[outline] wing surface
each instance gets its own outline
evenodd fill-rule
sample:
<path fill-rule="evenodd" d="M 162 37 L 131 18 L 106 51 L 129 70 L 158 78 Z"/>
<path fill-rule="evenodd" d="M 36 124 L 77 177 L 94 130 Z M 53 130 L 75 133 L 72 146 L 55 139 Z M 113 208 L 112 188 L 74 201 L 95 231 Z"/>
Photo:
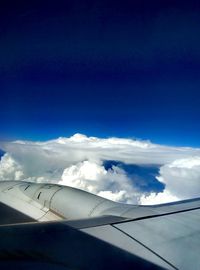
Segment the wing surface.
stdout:
<path fill-rule="evenodd" d="M 54 269 L 59 270 L 70 269 L 91 270 L 95 269 L 99 270 L 108 269 L 131 269 L 162 269 L 162 268 L 146 260 L 145 259 L 116 246 L 92 236 L 65 224 L 57 221 L 57 222 L 30 223 L 5 226 L 0 226 L 0 269 L 16 269 L 20 270 L 31 269 Z"/>
<path fill-rule="evenodd" d="M 0 240 L 0 269 L 13 269 L 13 265 L 17 264 L 19 269 L 35 268 L 44 269 L 156 269 L 162 268 L 167 269 L 200 269 L 200 258 L 199 254 L 200 246 L 200 198 L 179 202 L 153 206 L 144 206 L 120 204 L 99 197 L 77 189 L 57 185 L 41 184 L 34 184 L 26 182 L 7 181 L 0 183 Z"/>
<path fill-rule="evenodd" d="M 146 215 L 142 214 L 132 219 L 114 222 L 106 225 L 83 228 L 81 230 L 100 239 L 111 243 L 117 246 L 122 246 L 126 250 L 164 267 L 168 269 L 200 269 L 200 258 L 199 254 L 200 248 L 200 199 L 194 199 L 181 202 L 149 207 L 157 213 Z"/>

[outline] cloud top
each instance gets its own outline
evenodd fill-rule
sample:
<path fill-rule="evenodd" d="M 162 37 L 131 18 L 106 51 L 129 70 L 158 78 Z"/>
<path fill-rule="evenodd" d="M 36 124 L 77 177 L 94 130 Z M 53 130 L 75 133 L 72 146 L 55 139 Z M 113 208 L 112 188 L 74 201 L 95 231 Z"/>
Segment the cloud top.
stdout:
<path fill-rule="evenodd" d="M 82 134 L 76 134 L 68 138 L 61 137 L 57 139 L 43 142 L 25 141 L 6 142 L 0 144 L 0 148 L 7 153 L 0 160 L 0 180 L 25 180 L 39 182 L 52 182 L 75 187 L 94 193 L 107 198 L 122 202 L 150 204 L 158 203 L 200 196 L 200 149 L 187 147 L 173 147 L 162 145 L 154 144 L 149 141 L 145 141 L 125 138 L 106 138 L 88 137 Z M 129 164 L 144 166 L 154 165 L 160 167 L 156 180 L 165 184 L 165 189 L 161 193 L 141 191 L 127 172 L 116 164 L 106 169 L 103 161 L 114 160 Z"/>

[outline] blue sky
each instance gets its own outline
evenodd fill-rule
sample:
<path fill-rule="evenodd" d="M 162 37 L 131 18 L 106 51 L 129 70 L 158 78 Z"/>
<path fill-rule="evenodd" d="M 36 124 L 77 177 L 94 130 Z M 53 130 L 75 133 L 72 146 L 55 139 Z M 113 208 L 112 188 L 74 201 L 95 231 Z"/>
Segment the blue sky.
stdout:
<path fill-rule="evenodd" d="M 77 1 L 22 1 L 12 4 L 8 1 L 2 4 L 0 15 L 1 29 L 0 34 L 0 83 L 1 97 L 0 101 L 1 111 L 1 139 L 21 139 L 44 140 L 61 136 L 69 136 L 78 132 L 91 136 L 106 137 L 112 136 L 119 137 L 133 137 L 147 139 L 157 143 L 176 145 L 199 146 L 200 128 L 199 124 L 200 108 L 199 104 L 200 96 L 200 80 L 199 76 L 200 64 L 200 4 L 196 1 L 106 1 Z"/>

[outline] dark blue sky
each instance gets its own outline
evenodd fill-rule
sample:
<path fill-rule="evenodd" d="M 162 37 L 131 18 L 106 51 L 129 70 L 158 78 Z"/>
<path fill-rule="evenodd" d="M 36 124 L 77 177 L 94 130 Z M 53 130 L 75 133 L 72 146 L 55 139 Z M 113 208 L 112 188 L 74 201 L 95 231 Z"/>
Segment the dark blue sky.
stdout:
<path fill-rule="evenodd" d="M 43 140 L 60 136 L 68 136 L 78 132 L 93 136 L 106 136 L 133 137 L 152 140 L 153 142 L 177 145 L 200 146 L 200 44 L 200 1 L 184 1 L 168 0 L 158 1 L 152 0 L 124 1 L 80 1 L 39 1 L 35 1 L 5 1 L 0 4 L 0 86 L 1 126 L 0 133 L 1 139 L 39 139 Z"/>

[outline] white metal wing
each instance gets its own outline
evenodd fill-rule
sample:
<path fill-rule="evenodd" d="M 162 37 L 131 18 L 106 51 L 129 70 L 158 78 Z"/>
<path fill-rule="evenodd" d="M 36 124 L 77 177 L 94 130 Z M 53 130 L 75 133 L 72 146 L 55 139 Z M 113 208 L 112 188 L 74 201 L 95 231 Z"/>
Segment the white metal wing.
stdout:
<path fill-rule="evenodd" d="M 5 181 L 0 183 L 0 213 L 1 217 L 0 236 L 0 267 L 6 269 L 12 269 L 13 265 L 17 263 L 19 269 L 35 268 L 36 267 L 44 269 L 144 269 L 200 269 L 200 199 L 189 200 L 180 202 L 154 206 L 141 206 L 121 204 L 113 202 L 81 190 L 52 184 L 40 184 L 12 181 Z"/>

